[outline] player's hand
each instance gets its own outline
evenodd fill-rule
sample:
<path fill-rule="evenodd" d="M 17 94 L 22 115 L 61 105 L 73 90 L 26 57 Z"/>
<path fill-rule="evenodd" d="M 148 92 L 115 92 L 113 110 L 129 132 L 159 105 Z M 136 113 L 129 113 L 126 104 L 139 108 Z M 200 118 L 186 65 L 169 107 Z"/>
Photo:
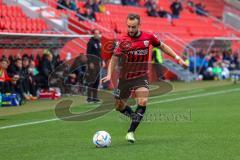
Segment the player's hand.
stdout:
<path fill-rule="evenodd" d="M 110 81 L 111 78 L 112 77 L 108 75 L 100 80 L 102 81 L 100 82 L 104 83 Z"/>
<path fill-rule="evenodd" d="M 184 68 L 188 68 L 189 66 L 181 57 L 178 61 L 179 64 Z"/>

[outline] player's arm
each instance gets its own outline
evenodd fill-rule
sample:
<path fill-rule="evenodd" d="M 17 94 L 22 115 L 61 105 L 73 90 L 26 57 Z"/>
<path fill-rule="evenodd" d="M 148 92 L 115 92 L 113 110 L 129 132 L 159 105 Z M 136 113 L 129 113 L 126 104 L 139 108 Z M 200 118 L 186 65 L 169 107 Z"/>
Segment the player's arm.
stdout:
<path fill-rule="evenodd" d="M 165 43 L 161 42 L 160 47 L 160 48 L 163 52 L 167 54 L 173 58 L 176 59 L 179 64 L 186 68 L 188 67 L 188 64 L 179 56 L 172 50 L 174 49 L 172 49 L 167 45 Z"/>
<path fill-rule="evenodd" d="M 106 82 L 110 80 L 112 76 L 112 74 L 117 65 L 118 61 L 118 57 L 114 55 L 113 55 L 110 60 L 108 68 L 107 76 L 101 79 L 103 80 L 100 81 L 105 82 Z"/>

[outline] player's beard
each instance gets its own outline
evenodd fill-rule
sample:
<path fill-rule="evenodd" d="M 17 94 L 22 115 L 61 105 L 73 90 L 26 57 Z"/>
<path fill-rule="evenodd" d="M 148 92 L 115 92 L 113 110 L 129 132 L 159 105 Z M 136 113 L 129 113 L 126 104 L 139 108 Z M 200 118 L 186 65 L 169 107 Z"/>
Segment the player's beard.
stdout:
<path fill-rule="evenodd" d="M 128 31 L 128 35 L 133 38 L 138 36 L 139 31 L 135 32 L 132 36 Z"/>

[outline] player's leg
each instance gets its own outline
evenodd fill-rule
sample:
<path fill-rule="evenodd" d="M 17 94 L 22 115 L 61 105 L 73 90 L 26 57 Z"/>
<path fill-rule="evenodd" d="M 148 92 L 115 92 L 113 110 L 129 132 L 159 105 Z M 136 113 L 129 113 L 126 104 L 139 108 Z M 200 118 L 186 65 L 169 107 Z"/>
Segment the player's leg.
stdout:
<path fill-rule="evenodd" d="M 116 110 L 125 115 L 126 116 L 131 117 L 134 113 L 130 106 L 127 105 L 127 100 L 130 96 L 131 95 L 131 91 L 129 85 L 129 84 L 131 84 L 126 81 L 121 81 L 120 79 L 118 86 L 118 87 L 115 91 L 114 93 L 115 97 L 115 104 Z"/>
<path fill-rule="evenodd" d="M 143 117 L 146 110 L 147 101 L 148 101 L 149 92 L 149 88 L 147 78 L 146 78 L 142 77 L 144 78 L 139 78 L 139 79 L 135 81 L 135 85 L 134 90 L 135 88 L 135 93 L 137 104 L 138 105 L 137 108 L 132 117 L 132 121 L 130 126 L 128 130 L 128 132 L 126 136 L 127 141 L 134 143 L 135 142 L 134 133 L 141 121 Z"/>
<path fill-rule="evenodd" d="M 127 105 L 127 99 L 116 99 L 115 102 L 115 106 L 117 111 L 118 111 L 124 115 L 131 118 L 133 116 L 134 112 L 131 107 Z"/>
<path fill-rule="evenodd" d="M 128 131 L 129 132 L 134 132 L 136 130 L 142 119 L 146 110 L 147 100 L 148 102 L 149 89 L 145 87 L 139 87 L 141 88 L 137 88 L 135 91 L 137 104 L 137 108 L 133 117 L 132 118 L 132 122 Z"/>

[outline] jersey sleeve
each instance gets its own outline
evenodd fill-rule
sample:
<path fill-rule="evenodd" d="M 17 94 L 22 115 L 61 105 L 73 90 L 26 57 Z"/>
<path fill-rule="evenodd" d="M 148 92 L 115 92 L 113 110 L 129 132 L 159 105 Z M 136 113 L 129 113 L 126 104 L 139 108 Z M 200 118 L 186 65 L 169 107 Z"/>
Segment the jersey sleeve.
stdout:
<path fill-rule="evenodd" d="M 153 34 L 151 36 L 150 42 L 151 40 L 151 45 L 155 47 L 157 47 L 161 45 L 161 41 L 159 37 L 157 35 Z"/>

